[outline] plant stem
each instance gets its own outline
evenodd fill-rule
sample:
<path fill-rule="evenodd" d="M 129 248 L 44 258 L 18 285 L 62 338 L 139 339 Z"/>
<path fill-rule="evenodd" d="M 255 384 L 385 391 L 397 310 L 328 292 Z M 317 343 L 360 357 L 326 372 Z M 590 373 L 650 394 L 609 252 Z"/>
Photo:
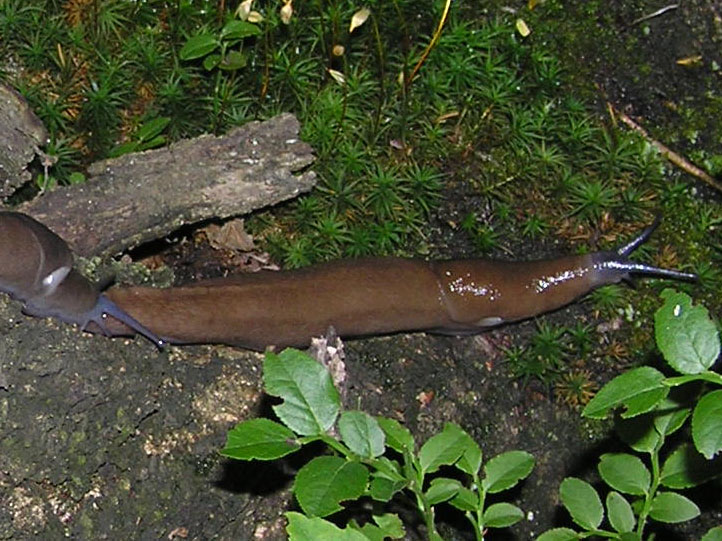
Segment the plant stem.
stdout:
<path fill-rule="evenodd" d="M 652 469 L 652 479 L 649 491 L 646 495 L 643 507 L 639 514 L 637 530 L 637 534 L 641 540 L 644 529 L 649 513 L 650 513 L 652 501 L 658 489 L 660 481 L 659 452 L 663 442 L 661 437 L 659 442 L 652 453 L 650 453 L 650 457 Z"/>

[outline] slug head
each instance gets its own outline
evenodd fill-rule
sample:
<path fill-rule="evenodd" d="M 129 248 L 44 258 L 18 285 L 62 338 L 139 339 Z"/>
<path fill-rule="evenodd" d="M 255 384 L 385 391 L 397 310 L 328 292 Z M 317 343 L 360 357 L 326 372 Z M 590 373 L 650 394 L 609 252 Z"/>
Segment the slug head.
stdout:
<path fill-rule="evenodd" d="M 598 274 L 598 278 L 601 283 L 614 283 L 624 280 L 630 281 L 633 276 L 645 276 L 657 278 L 687 281 L 698 281 L 698 275 L 676 270 L 661 268 L 630 260 L 629 256 L 640 246 L 646 242 L 660 223 L 660 219 L 658 215 L 652 224 L 647 227 L 637 236 L 626 244 L 613 251 L 598 252 L 592 255 L 594 267 Z"/>
<path fill-rule="evenodd" d="M 89 313 L 83 329 L 91 322 L 95 323 L 106 336 L 111 336 L 112 334 L 107 327 L 106 322 L 107 317 L 110 316 L 118 320 L 137 333 L 145 337 L 155 344 L 160 351 L 165 347 L 165 341 L 160 338 L 103 294 L 101 294 L 92 312 Z"/>

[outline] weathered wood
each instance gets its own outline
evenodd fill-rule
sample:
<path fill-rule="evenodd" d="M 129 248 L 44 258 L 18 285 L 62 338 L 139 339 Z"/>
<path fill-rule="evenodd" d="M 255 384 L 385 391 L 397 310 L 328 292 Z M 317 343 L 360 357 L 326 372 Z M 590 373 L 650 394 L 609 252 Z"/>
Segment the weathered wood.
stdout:
<path fill-rule="evenodd" d="M 283 114 L 263 122 L 255 121 L 234 129 L 225 136 L 207 135 L 177 142 L 165 148 L 127 155 L 95 163 L 89 169 L 90 178 L 86 183 L 60 188 L 22 206 L 19 210 L 26 212 L 45 224 L 68 242 L 75 253 L 85 256 L 114 254 L 145 242 L 166 236 L 180 226 L 205 220 L 239 215 L 286 200 L 311 189 L 315 183 L 315 174 L 305 169 L 314 161 L 312 147 L 299 139 L 299 123 L 292 114 Z"/>
<path fill-rule="evenodd" d="M 0 199 L 5 199 L 23 184 L 32 178 L 27 166 L 39 151 L 38 147 L 46 144 L 48 134 L 43 124 L 33 112 L 24 98 L 12 88 L 0 82 Z"/>

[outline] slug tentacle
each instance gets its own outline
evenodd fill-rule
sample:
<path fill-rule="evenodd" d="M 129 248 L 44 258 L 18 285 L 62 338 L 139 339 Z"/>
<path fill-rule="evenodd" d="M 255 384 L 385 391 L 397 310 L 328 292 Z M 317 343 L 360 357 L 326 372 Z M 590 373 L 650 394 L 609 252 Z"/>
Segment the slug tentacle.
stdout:
<path fill-rule="evenodd" d="M 645 243 L 660 224 L 660 218 L 658 215 L 653 222 L 631 241 L 612 252 L 600 252 L 593 254 L 595 267 L 606 284 L 630 279 L 632 275 L 638 275 L 687 281 L 698 281 L 698 275 L 676 270 L 661 268 L 630 260 L 629 256 L 640 246 Z"/>
<path fill-rule="evenodd" d="M 111 300 L 102 293 L 98 298 L 97 303 L 93 311 L 88 315 L 88 319 L 83 327 L 83 331 L 91 321 L 95 323 L 106 337 L 114 335 L 106 325 L 108 315 L 118 320 L 139 334 L 144 336 L 156 345 L 160 351 L 165 347 L 165 341 L 160 338 L 146 327 L 131 316 Z"/>

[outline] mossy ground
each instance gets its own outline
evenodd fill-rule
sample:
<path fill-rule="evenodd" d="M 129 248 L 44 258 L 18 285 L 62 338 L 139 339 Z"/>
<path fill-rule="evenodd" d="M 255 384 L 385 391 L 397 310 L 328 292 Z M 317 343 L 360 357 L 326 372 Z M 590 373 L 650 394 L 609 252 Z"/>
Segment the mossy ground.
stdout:
<path fill-rule="evenodd" d="M 55 3 L 8 1 L 0 3 L 0 35 L 22 37 L 0 43 L 4 59 L 2 78 L 22 89 L 52 134 L 49 152 L 60 159 L 52 173 L 54 182 L 75 182 L 86 163 L 110 154 L 122 142 L 150 143 L 141 137 L 143 127 L 160 117 L 169 119 L 154 145 L 290 110 L 301 118 L 304 136 L 317 150 L 320 183 L 315 195 L 251 217 L 247 225 L 278 262 L 289 267 L 340 257 L 388 253 L 427 257 L 482 256 L 525 259 L 614 246 L 662 212 L 665 222 L 639 258 L 659 265 L 694 270 L 703 277 L 699 285 L 676 284 L 719 315 L 722 284 L 719 193 L 665 162 L 644 140 L 617 124 L 606 103 L 637 119 L 650 134 L 715 175 L 722 171 L 722 111 L 719 13 L 705 1 L 693 2 L 637 24 L 635 20 L 655 10 L 644 0 L 622 2 L 549 0 L 511 10 L 506 2 L 454 4 L 441 38 L 416 78 L 404 89 L 398 74 L 409 75 L 442 14 L 440 2 L 369 2 L 373 17 L 350 35 L 347 30 L 351 15 L 362 6 L 351 3 L 299 2 L 290 25 L 281 24 L 276 4 L 255 4 L 264 16 L 259 35 L 233 45 L 245 55 L 246 66 L 237 70 L 204 69 L 201 60 L 183 60 L 179 54 L 187 38 L 200 29 L 218 36 L 231 6 L 219 15 L 217 2 L 127 2 L 75 0 Z M 541 319 L 504 328 L 477 339 L 398 337 L 356 342 L 349 346 L 360 406 L 371 412 L 401 416 L 423 438 L 449 420 L 460 421 L 492 454 L 516 446 L 538 455 L 539 467 L 518 502 L 537 516 L 522 527 L 521 539 L 554 522 L 552 496 L 562 476 L 592 471 L 606 427 L 579 423 L 578 411 L 572 408 L 586 381 L 597 386 L 629 364 L 656 361 L 650 321 L 666 283 L 649 281 L 634 289 L 607 289 L 574 306 Z M 435 399 L 425 407 L 414 398 L 422 391 L 434 391 Z M 703 524 L 719 521 L 719 511 L 707 508 Z M 533 31 L 523 38 L 515 27 L 522 18 Z M 328 69 L 344 74 L 345 85 L 332 78 Z M 571 365 L 577 381 L 563 380 Z M 334 55 L 333 46 L 344 45 L 344 54 Z"/>

